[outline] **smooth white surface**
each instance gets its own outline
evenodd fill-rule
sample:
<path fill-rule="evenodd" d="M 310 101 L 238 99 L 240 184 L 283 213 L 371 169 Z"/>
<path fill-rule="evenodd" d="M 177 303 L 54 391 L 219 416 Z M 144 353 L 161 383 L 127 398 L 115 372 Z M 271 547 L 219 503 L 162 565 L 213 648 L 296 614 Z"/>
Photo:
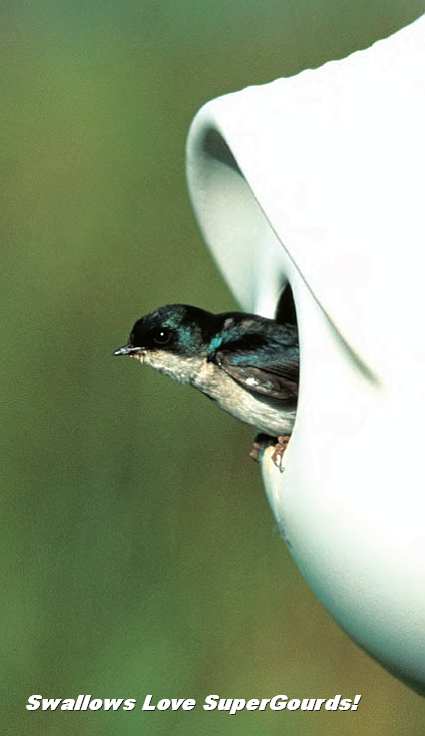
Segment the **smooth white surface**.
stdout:
<path fill-rule="evenodd" d="M 272 316 L 282 287 L 289 280 L 296 300 L 301 342 L 301 381 L 299 409 L 282 476 L 266 457 L 262 469 L 271 504 L 293 555 L 308 582 L 346 631 L 389 669 L 420 687 L 425 685 L 425 493 L 424 448 L 425 386 L 425 220 L 424 213 L 425 47 L 425 17 L 366 50 L 311 71 L 222 97 L 207 104 L 195 117 L 188 139 L 188 180 L 193 203 L 203 234 L 236 296 L 245 309 Z"/>

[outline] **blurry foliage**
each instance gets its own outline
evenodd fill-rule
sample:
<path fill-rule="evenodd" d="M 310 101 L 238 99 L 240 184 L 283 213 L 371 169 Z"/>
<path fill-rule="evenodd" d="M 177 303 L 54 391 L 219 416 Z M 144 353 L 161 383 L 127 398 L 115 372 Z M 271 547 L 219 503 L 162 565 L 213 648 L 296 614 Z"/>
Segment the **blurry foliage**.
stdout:
<path fill-rule="evenodd" d="M 164 302 L 183 301 L 218 310 L 235 307 L 200 239 L 189 204 L 184 175 L 184 143 L 190 121 L 201 104 L 213 96 L 289 74 L 364 47 L 421 14 L 424 2 L 323 0 L 180 2 L 4 2 L 1 13 L 1 154 L 2 334 L 3 602 L 3 704 L 11 706 L 2 732 L 53 734 L 173 734 L 353 734 L 393 735 L 423 733 L 423 703 L 356 648 L 331 620 L 306 587 L 278 535 L 261 486 L 258 468 L 246 459 L 252 432 L 215 409 L 200 396 L 138 366 L 111 358 L 112 349 L 123 342 L 135 317 Z M 364 693 L 358 713 L 245 713 L 234 717 L 213 713 L 27 713 L 24 706 L 29 693 L 71 698 L 81 692 L 101 697 L 193 696 L 201 700 L 209 691 L 228 696 L 263 697 L 283 692 L 296 697 Z"/>

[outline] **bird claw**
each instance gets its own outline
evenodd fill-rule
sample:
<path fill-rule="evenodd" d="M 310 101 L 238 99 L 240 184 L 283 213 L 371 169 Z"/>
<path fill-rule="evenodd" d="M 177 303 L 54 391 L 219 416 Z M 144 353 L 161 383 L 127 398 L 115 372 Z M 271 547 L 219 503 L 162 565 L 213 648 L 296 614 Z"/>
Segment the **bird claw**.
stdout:
<path fill-rule="evenodd" d="M 266 449 L 274 444 L 275 440 L 267 434 L 261 433 L 256 436 L 251 448 L 249 455 L 254 461 L 259 462 L 261 461 L 263 453 Z"/>
<path fill-rule="evenodd" d="M 271 458 L 275 466 L 282 472 L 284 471 L 283 456 L 286 450 L 290 437 L 288 436 L 279 436 L 275 438 L 265 434 L 257 434 L 253 443 L 249 455 L 255 462 L 260 462 L 264 452 L 269 446 L 274 448 Z"/>
<path fill-rule="evenodd" d="M 277 443 L 275 444 L 273 453 L 271 458 L 275 466 L 283 473 L 284 471 L 283 457 L 288 445 L 290 436 L 277 436 Z"/>

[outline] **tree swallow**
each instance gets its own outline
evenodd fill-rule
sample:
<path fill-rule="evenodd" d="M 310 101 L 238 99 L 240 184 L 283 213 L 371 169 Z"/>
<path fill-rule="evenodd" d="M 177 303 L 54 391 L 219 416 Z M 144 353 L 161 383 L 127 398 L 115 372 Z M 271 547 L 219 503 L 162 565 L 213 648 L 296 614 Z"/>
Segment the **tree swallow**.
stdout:
<path fill-rule="evenodd" d="M 257 315 L 237 312 L 214 314 L 194 306 L 175 304 L 163 306 L 141 318 L 134 324 L 127 344 L 114 351 L 115 356 L 129 356 L 180 382 L 191 385 L 216 402 L 218 406 L 238 419 L 255 427 L 263 433 L 257 437 L 250 455 L 257 459 L 262 448 L 274 444 L 273 462 L 282 470 L 282 457 L 291 434 L 295 419 L 299 378 L 299 346 L 297 328 L 292 324 L 283 324 Z"/>

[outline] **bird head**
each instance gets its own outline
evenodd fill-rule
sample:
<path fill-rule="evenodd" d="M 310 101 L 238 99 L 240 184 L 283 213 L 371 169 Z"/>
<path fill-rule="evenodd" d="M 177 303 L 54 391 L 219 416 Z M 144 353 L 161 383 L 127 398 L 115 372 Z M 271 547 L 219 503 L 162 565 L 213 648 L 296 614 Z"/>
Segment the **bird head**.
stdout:
<path fill-rule="evenodd" d="M 170 374 L 180 380 L 186 380 L 180 374 L 184 362 L 193 359 L 206 355 L 211 335 L 214 331 L 216 319 L 214 315 L 204 310 L 189 305 L 176 304 L 163 306 L 137 320 L 132 328 L 127 344 L 115 350 L 113 354 L 117 356 L 130 356 L 159 370 Z"/>

